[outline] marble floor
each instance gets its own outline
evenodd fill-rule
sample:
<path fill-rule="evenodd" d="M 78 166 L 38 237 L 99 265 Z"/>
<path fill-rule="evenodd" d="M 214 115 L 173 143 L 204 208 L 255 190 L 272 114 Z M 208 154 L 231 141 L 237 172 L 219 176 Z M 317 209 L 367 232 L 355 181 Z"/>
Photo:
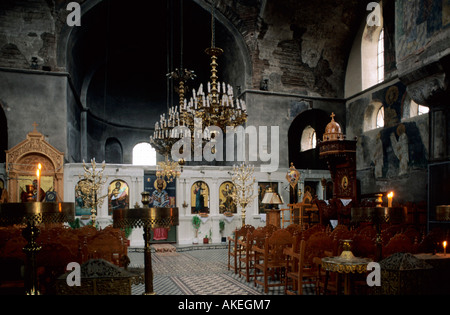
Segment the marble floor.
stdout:
<path fill-rule="evenodd" d="M 154 278 L 153 284 L 155 293 L 159 295 L 284 295 L 284 287 L 276 287 L 270 288 L 268 293 L 264 293 L 263 287 L 259 285 L 255 285 L 253 281 L 247 282 L 244 277 L 235 274 L 233 270 L 228 270 L 227 264 L 228 256 L 228 250 L 226 245 L 218 244 L 212 245 L 179 246 L 175 245 L 177 251 L 167 252 L 152 252 L 152 263 Z M 128 255 L 130 259 L 130 268 L 143 268 L 144 264 L 144 254 L 142 248 L 129 248 Z M 144 284 L 138 284 L 132 286 L 132 295 L 142 295 L 145 290 Z M 314 289 L 311 285 L 304 288 L 304 294 L 314 294 Z"/>

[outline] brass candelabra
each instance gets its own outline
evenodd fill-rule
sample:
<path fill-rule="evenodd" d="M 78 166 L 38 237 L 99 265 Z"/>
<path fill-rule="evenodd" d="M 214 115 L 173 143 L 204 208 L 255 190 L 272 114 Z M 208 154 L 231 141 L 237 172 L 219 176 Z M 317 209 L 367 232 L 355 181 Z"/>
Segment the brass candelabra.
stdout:
<path fill-rule="evenodd" d="M 106 165 L 104 161 L 103 161 L 101 169 L 97 171 L 97 164 L 94 157 L 91 161 L 91 167 L 87 166 L 84 160 L 83 161 L 84 174 L 79 176 L 80 182 L 79 180 L 78 187 L 82 194 L 83 201 L 84 201 L 86 206 L 91 208 L 91 215 L 92 225 L 95 226 L 97 214 L 97 208 L 102 205 L 104 199 L 106 195 L 98 197 L 97 195 L 102 186 L 106 183 L 107 177 L 103 179 L 103 173 Z"/>
<path fill-rule="evenodd" d="M 250 205 L 255 197 L 254 192 L 255 177 L 254 176 L 254 166 L 243 163 L 242 164 L 233 166 L 232 179 L 235 189 L 231 196 L 236 203 L 241 207 L 242 217 L 242 226 L 246 225 L 245 224 L 246 212 L 246 207 Z"/>

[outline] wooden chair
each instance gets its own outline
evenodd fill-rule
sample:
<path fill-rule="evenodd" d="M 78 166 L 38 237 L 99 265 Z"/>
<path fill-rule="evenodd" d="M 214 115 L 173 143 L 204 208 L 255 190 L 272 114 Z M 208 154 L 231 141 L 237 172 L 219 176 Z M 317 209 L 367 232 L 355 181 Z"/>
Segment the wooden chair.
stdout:
<path fill-rule="evenodd" d="M 313 235 L 319 232 L 324 232 L 326 229 L 326 227 L 322 225 L 318 224 L 317 224 L 308 229 L 303 231 L 302 234 L 302 239 L 304 239 L 306 241 Z"/>
<path fill-rule="evenodd" d="M 238 241 L 241 239 L 246 237 L 249 230 L 254 230 L 255 228 L 253 226 L 249 225 L 245 225 L 239 229 L 236 229 L 234 234 L 232 237 L 228 237 L 228 269 L 233 268 L 235 274 L 237 274 L 239 269 L 238 259 L 240 252 L 244 249 L 239 245 Z"/>
<path fill-rule="evenodd" d="M 284 284 L 285 288 L 285 294 L 292 295 L 296 294 L 301 295 L 303 294 L 303 288 L 304 278 L 309 279 L 315 275 L 310 268 L 305 268 L 306 241 L 301 239 L 298 250 L 295 249 L 295 244 L 292 248 L 288 248 L 284 250 L 285 255 L 287 256 L 286 261 L 286 276 Z"/>
<path fill-rule="evenodd" d="M 270 287 L 281 286 L 285 286 L 285 281 L 283 278 L 283 272 L 286 265 L 286 256 L 283 250 L 289 247 L 292 247 L 294 239 L 292 235 L 285 229 L 280 229 L 273 232 L 272 236 L 266 236 L 263 248 L 255 246 L 253 245 L 255 269 L 255 287 L 257 283 L 264 287 L 264 292 L 267 293 Z M 269 276 L 272 276 L 273 281 L 269 284 Z M 262 281 L 257 277 L 263 277 Z M 262 271 L 262 275 L 258 273 Z"/>
<path fill-rule="evenodd" d="M 298 235 L 301 234 L 301 229 L 300 225 L 296 224 L 291 224 L 285 228 L 283 228 L 293 235 L 296 234 Z"/>
<path fill-rule="evenodd" d="M 321 258 L 332 255 L 334 247 L 333 241 L 329 234 L 324 231 L 320 231 L 311 235 L 306 242 L 306 251 L 304 261 L 304 266 L 310 269 L 312 274 L 309 279 L 309 283 L 313 284 L 317 284 L 318 279 L 317 278 L 320 272 L 318 269 L 319 266 L 318 263 Z M 319 260 L 315 259 L 318 258 Z"/>
<path fill-rule="evenodd" d="M 266 227 L 261 227 L 256 229 L 248 231 L 246 238 L 238 241 L 239 246 L 243 249 L 239 253 L 239 259 L 238 257 L 239 265 L 239 277 L 244 276 L 247 282 L 250 282 L 250 278 L 254 277 L 254 253 L 252 247 L 257 241 L 260 245 L 262 239 L 263 240 L 266 236 Z"/>
<path fill-rule="evenodd" d="M 263 248 L 266 237 L 270 237 L 274 231 L 278 230 L 277 226 L 271 225 L 259 227 L 253 230 L 249 230 L 249 232 L 246 240 L 242 240 L 239 242 L 243 248 L 239 253 L 239 277 L 243 275 L 248 283 L 254 276 L 254 257 L 253 246 Z"/>
<path fill-rule="evenodd" d="M 388 241 L 387 245 L 385 246 L 384 247 L 382 251 L 383 257 L 387 257 L 395 253 L 399 252 L 408 253 L 413 253 L 414 255 L 414 244 L 407 235 L 406 235 L 402 233 L 398 233 Z"/>
<path fill-rule="evenodd" d="M 371 259 L 375 261 L 377 260 L 377 249 L 375 239 L 375 237 L 371 237 L 370 235 L 362 234 L 358 234 L 354 236 L 352 244 L 352 250 L 353 254 L 357 257 L 366 257 Z"/>
<path fill-rule="evenodd" d="M 251 274 L 251 270 L 253 270 L 253 265 L 252 263 L 253 259 L 252 255 L 253 255 L 252 249 L 253 239 L 253 233 L 256 231 L 248 231 L 245 239 L 238 240 L 238 246 L 240 246 L 242 250 L 239 251 L 238 261 L 239 267 L 238 266 L 239 273 L 239 277 L 244 276 L 249 283 L 250 279 L 255 274 Z"/>

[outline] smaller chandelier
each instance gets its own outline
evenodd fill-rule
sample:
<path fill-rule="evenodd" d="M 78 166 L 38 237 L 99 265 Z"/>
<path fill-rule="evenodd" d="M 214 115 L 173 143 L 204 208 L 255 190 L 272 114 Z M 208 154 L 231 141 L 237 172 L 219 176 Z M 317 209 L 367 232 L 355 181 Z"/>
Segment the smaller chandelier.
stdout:
<path fill-rule="evenodd" d="M 180 115 L 177 109 L 177 105 L 169 108 L 168 116 L 164 113 L 160 115 L 160 120 L 155 123 L 154 132 L 150 137 L 150 142 L 154 149 L 160 154 L 167 158 L 171 151 L 172 146 L 178 139 L 175 138 L 175 129 L 174 128 L 180 124 Z"/>
<path fill-rule="evenodd" d="M 165 162 L 158 162 L 156 169 L 156 177 L 164 179 L 169 183 L 171 182 L 180 176 L 181 172 L 181 167 L 179 163 L 178 162 L 170 161 L 167 158 Z"/>

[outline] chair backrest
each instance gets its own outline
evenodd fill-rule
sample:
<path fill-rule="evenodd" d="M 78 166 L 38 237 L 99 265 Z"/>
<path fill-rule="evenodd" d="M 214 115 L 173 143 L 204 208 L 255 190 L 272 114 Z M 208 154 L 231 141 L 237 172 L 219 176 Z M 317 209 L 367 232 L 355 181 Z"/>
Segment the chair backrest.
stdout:
<path fill-rule="evenodd" d="M 294 235 L 295 232 L 301 231 L 300 226 L 301 225 L 295 224 L 291 224 L 285 228 L 290 234 L 291 232 L 291 235 Z"/>
<path fill-rule="evenodd" d="M 306 242 L 306 246 L 305 263 L 312 266 L 313 257 L 317 257 L 321 258 L 326 256 L 325 251 L 333 251 L 333 242 L 330 236 L 325 232 L 317 232 L 310 237 Z"/>
<path fill-rule="evenodd" d="M 371 238 L 375 239 L 377 232 L 375 228 L 372 224 L 368 225 L 361 225 L 360 228 L 359 226 L 355 232 L 356 235 L 366 236 Z"/>
<path fill-rule="evenodd" d="M 274 231 L 276 231 L 280 229 L 276 226 L 271 224 L 269 224 L 264 227 L 266 231 L 269 235 L 272 235 Z"/>
<path fill-rule="evenodd" d="M 363 234 L 356 234 L 353 239 L 352 245 L 352 249 L 351 249 L 353 254 L 358 257 L 365 257 L 373 259 L 376 259 L 377 253 L 376 240 L 369 235 Z"/>
<path fill-rule="evenodd" d="M 255 229 L 255 227 L 251 225 L 244 225 L 241 229 L 242 234 L 242 238 L 245 240 L 247 238 L 248 234 L 249 233 L 253 232 Z"/>
<path fill-rule="evenodd" d="M 281 230 L 274 231 L 272 235 L 266 238 L 265 243 L 265 257 L 270 259 L 271 263 L 278 264 L 285 264 L 285 258 L 284 249 L 292 246 L 294 242 L 294 238 L 288 231 L 284 229 L 279 229 Z"/>
<path fill-rule="evenodd" d="M 253 242 L 253 245 L 259 248 L 263 249 L 264 247 L 265 240 L 268 234 L 267 231 L 266 227 L 265 226 L 263 227 L 259 227 L 254 230 L 250 235 L 249 233 L 249 237 L 251 237 L 251 241 Z"/>
<path fill-rule="evenodd" d="M 255 228 L 253 226 L 249 225 L 245 225 L 240 228 L 241 229 L 236 229 L 235 232 L 235 238 L 236 240 L 241 237 L 246 237 L 248 231 L 250 230 L 254 230 Z"/>
<path fill-rule="evenodd" d="M 251 225 L 245 225 L 238 229 L 237 227 L 234 233 L 234 239 L 233 237 L 234 242 L 233 247 L 236 248 L 237 248 L 238 240 L 245 240 L 249 231 L 251 232 L 252 231 L 256 228 Z"/>
<path fill-rule="evenodd" d="M 408 236 L 402 233 L 399 233 L 392 237 L 387 244 L 382 250 L 383 257 L 386 257 L 398 252 L 409 253 L 413 253 L 414 250 L 413 243 Z"/>
<path fill-rule="evenodd" d="M 325 226 L 324 226 L 320 224 L 316 224 L 306 230 L 302 232 L 302 236 L 305 241 L 308 241 L 309 237 L 314 234 L 318 232 L 322 232 L 325 231 Z"/>

